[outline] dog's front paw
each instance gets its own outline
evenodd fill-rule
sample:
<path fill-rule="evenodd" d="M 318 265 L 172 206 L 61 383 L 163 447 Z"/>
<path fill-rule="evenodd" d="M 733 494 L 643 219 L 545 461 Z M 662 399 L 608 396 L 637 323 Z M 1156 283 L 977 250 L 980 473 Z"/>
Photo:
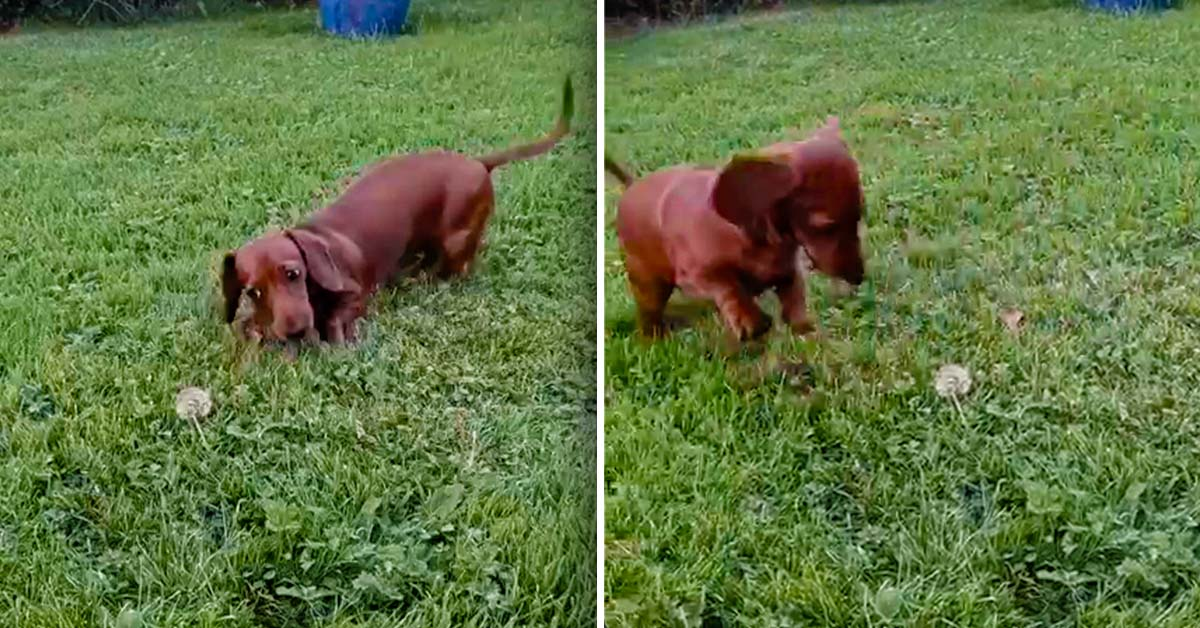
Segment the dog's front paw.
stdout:
<path fill-rule="evenodd" d="M 769 332 L 772 326 L 772 321 L 771 317 L 759 312 L 754 321 L 751 331 L 750 339 L 757 339 L 763 336 Z"/>
<path fill-rule="evenodd" d="M 264 338 L 264 334 L 261 328 L 250 319 L 235 319 L 231 327 L 235 337 L 239 340 L 257 345 L 262 344 Z"/>
<path fill-rule="evenodd" d="M 804 336 L 810 335 L 816 331 L 815 325 L 806 317 L 798 317 L 788 322 L 790 328 L 794 334 Z"/>
<path fill-rule="evenodd" d="M 748 341 L 758 339 L 767 333 L 772 326 L 772 322 L 771 318 L 761 311 L 743 313 L 737 317 L 736 321 L 732 321 L 731 330 L 739 341 Z"/>
<path fill-rule="evenodd" d="M 326 337 L 329 344 L 338 346 L 353 345 L 357 344 L 358 340 L 357 321 L 332 321 L 327 325 Z"/>
<path fill-rule="evenodd" d="M 344 324 L 344 340 L 347 345 L 358 345 L 359 339 L 357 320 L 353 321 L 350 321 Z"/>

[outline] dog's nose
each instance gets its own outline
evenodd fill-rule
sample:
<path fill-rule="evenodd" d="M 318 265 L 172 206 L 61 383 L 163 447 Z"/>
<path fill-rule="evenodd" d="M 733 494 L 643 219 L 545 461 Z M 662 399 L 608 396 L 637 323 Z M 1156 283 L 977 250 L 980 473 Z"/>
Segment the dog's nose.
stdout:
<path fill-rule="evenodd" d="M 300 317 L 284 317 L 276 322 L 274 329 L 276 336 L 282 339 L 303 339 L 309 325 Z"/>
<path fill-rule="evenodd" d="M 858 286 L 865 280 L 865 267 L 861 264 L 855 264 L 840 274 L 842 279 L 851 285 Z"/>

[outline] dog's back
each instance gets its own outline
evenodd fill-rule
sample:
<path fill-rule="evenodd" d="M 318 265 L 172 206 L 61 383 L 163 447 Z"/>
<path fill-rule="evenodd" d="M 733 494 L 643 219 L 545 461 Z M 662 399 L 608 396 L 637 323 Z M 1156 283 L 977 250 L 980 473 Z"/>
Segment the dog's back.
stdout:
<path fill-rule="evenodd" d="M 667 282 L 674 283 L 674 273 L 671 262 L 667 254 L 663 212 L 666 199 L 680 182 L 696 175 L 697 171 L 687 167 L 672 167 L 652 173 L 632 182 L 619 200 L 616 223 L 618 239 L 628 263 L 636 265 L 641 273 L 649 273 Z"/>

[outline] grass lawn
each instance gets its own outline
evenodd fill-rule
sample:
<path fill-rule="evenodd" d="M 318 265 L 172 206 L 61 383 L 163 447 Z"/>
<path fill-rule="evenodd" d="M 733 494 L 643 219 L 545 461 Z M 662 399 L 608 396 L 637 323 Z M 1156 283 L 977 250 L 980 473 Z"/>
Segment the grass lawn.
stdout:
<path fill-rule="evenodd" d="M 0 42 L 0 287 L 0 626 L 575 626 L 594 617 L 595 262 L 594 257 L 594 10 L 571 1 L 545 0 L 514 5 L 466 0 L 415 6 L 419 36 L 356 44 L 317 33 L 314 10 L 269 12 L 124 29 L 36 29 Z M 475 277 L 451 284 L 424 283 L 382 292 L 371 305 L 359 348 L 306 353 L 295 363 L 237 346 L 218 313 L 217 267 L 223 252 L 270 228 L 298 222 L 336 179 L 387 153 L 442 147 L 478 153 L 540 136 L 552 127 L 568 71 L 577 89 L 576 133 L 549 155 L 496 171 L 497 211 Z M 211 389 L 216 408 L 199 433 L 175 415 L 173 397 L 184 384 Z"/>
<path fill-rule="evenodd" d="M 867 3 L 841 8 L 825 5 L 649 34 L 606 43 L 607 150 L 644 172 L 675 162 L 708 162 L 812 128 L 828 114 L 838 114 L 863 168 L 869 215 L 869 279 L 857 297 L 834 303 L 826 278 L 815 278 L 809 304 L 826 337 L 818 342 L 795 339 L 777 327 L 764 348 L 734 353 L 721 348 L 721 327 L 708 309 L 693 327 L 649 346 L 632 336 L 634 314 L 610 222 L 606 268 L 606 599 L 612 626 L 1194 626 L 1200 624 L 1200 235 L 1200 113 L 1195 61 L 1200 58 L 1200 5 L 1154 17 L 1122 19 L 1070 7 L 956 0 L 943 3 Z M 932 389 L 933 372 L 950 362 L 971 370 L 975 386 L 957 408 Z M 1024 313 L 1020 333 L 1010 333 L 999 314 L 1010 307 Z M 807 362 L 809 379 L 775 368 L 782 360 Z M 620 189 L 605 190 L 610 221 Z"/>

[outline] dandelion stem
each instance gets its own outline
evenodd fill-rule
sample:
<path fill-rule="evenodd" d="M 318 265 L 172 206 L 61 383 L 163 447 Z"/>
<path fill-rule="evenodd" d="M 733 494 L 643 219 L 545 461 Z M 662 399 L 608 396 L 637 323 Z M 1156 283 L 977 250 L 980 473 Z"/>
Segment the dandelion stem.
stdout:
<path fill-rule="evenodd" d="M 188 418 L 198 435 L 202 445 L 206 449 L 208 449 L 208 445 L 198 420 L 193 414 L 189 413 Z"/>

